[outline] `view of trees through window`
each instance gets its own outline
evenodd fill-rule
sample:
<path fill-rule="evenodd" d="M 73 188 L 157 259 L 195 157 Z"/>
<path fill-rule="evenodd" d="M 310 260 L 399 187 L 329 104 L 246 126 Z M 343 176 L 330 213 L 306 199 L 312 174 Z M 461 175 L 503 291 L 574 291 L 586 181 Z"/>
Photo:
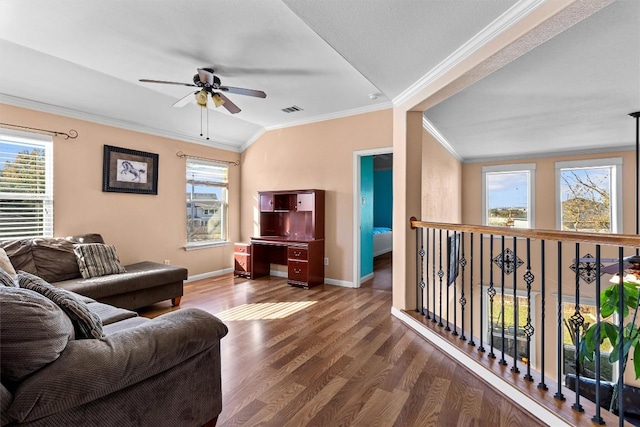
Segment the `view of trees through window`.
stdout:
<path fill-rule="evenodd" d="M 187 243 L 199 243 L 226 240 L 228 167 L 226 164 L 222 164 L 188 159 L 186 171 L 187 176 L 186 197 Z"/>
<path fill-rule="evenodd" d="M 0 239 L 44 236 L 50 232 L 51 225 L 48 223 L 51 216 L 51 195 L 47 185 L 45 149 L 34 145 L 0 141 Z"/>
<path fill-rule="evenodd" d="M 611 167 L 561 169 L 560 174 L 561 181 L 562 225 L 562 230 L 573 231 L 603 232 L 608 233 L 612 231 L 611 224 L 612 219 L 611 200 L 612 190 Z"/>

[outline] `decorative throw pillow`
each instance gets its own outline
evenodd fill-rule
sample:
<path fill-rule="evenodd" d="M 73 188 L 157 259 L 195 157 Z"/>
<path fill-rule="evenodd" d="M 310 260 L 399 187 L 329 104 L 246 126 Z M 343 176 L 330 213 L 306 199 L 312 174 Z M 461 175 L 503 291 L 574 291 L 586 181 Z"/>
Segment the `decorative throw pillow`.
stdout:
<path fill-rule="evenodd" d="M 0 248 L 0 269 L 4 270 L 7 274 L 14 278 L 15 278 L 16 274 L 16 272 L 6 252 L 3 248 Z"/>
<path fill-rule="evenodd" d="M 103 336 L 102 323 L 99 316 L 91 311 L 86 304 L 79 299 L 72 293 L 63 289 L 58 288 L 50 284 L 38 277 L 20 270 L 17 275 L 19 286 L 39 293 L 46 297 L 58 305 L 71 320 L 76 332 L 76 338 L 80 339 L 89 338 L 100 338 Z"/>
<path fill-rule="evenodd" d="M 119 260 L 114 246 L 97 243 L 91 243 L 87 244 L 74 244 L 74 250 L 82 277 L 87 278 L 102 276 L 110 274 L 117 274 L 126 272 Z"/>
<path fill-rule="evenodd" d="M 7 273 L 4 269 L 0 268 L 0 285 L 7 287 L 18 287 L 17 283 L 11 275 Z"/>
<path fill-rule="evenodd" d="M 60 354 L 66 347 L 68 342 L 73 339 L 74 328 L 70 320 L 58 306 L 48 299 L 38 293 L 25 289 L 0 286 L 0 345 L 2 352 L 0 363 L 3 384 L 19 383 L 32 373 L 57 359 Z"/>

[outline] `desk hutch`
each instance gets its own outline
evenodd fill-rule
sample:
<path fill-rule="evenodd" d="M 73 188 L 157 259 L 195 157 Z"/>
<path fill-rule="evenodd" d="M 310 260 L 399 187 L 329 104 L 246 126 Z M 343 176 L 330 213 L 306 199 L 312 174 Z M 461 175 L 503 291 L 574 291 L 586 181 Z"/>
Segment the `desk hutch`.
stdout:
<path fill-rule="evenodd" d="M 259 220 L 260 236 L 251 238 L 251 244 L 237 243 L 235 247 L 235 274 L 253 279 L 270 274 L 270 264 L 287 265 L 287 276 L 289 285 L 302 287 L 306 289 L 324 283 L 324 219 L 325 203 L 324 190 L 269 191 L 259 192 Z"/>

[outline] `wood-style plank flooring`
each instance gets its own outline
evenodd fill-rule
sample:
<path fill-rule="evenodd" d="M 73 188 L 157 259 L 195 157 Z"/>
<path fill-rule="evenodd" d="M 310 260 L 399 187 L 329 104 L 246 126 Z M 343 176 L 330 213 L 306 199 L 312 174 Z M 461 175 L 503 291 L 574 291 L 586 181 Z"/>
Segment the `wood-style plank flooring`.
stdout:
<path fill-rule="evenodd" d="M 447 356 L 391 315 L 391 293 L 368 281 L 359 289 L 325 285 L 306 290 L 290 287 L 283 278 L 263 278 L 253 281 L 229 276 L 186 284 L 181 306 L 201 308 L 221 318 L 229 328 L 229 333 L 222 341 L 223 410 L 218 420 L 218 426 L 534 426 L 542 424 Z M 152 317 L 174 310 L 168 303 L 161 303 L 141 311 L 142 315 Z"/>

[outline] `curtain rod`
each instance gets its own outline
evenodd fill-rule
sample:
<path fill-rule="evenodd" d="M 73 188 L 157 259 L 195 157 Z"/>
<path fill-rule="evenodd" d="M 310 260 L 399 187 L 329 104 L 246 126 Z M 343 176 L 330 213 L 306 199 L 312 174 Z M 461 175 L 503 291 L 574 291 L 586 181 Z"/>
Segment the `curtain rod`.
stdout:
<path fill-rule="evenodd" d="M 185 154 L 181 151 L 178 151 L 176 154 L 177 157 L 184 158 L 198 159 L 201 160 L 212 161 L 225 163 L 236 166 L 239 166 L 240 162 L 238 161 L 231 161 L 215 159 Z"/>
<path fill-rule="evenodd" d="M 62 136 L 66 140 L 70 139 L 74 139 L 78 137 L 78 131 L 71 129 L 68 133 L 36 128 L 6 123 L 0 123 L 0 127 L 5 127 L 23 129 L 35 131 L 48 134 L 55 136 Z"/>

